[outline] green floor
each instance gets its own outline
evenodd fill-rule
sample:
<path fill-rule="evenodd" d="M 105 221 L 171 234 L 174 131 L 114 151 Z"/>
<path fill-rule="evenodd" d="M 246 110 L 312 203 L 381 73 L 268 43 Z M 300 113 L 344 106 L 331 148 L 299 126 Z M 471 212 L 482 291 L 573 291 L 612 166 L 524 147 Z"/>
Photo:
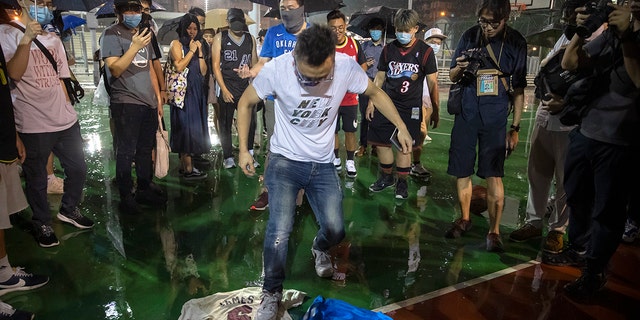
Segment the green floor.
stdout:
<path fill-rule="evenodd" d="M 111 183 L 115 170 L 108 124 L 108 108 L 92 106 L 90 92 L 77 108 L 86 140 L 86 154 L 89 170 L 81 211 L 97 221 L 94 230 L 81 231 L 54 219 L 54 229 L 60 239 L 61 245 L 50 249 L 39 248 L 30 233 L 30 211 L 15 216 L 15 227 L 7 232 L 8 252 L 13 265 L 26 267 L 29 272 L 51 275 L 51 282 L 39 290 L 7 294 L 0 299 L 18 308 L 35 312 L 39 319 L 178 319 L 183 303 L 190 299 L 224 291 L 230 291 L 260 283 L 262 242 L 269 211 L 251 212 L 247 209 L 259 192 L 258 179 L 245 177 L 239 169 L 222 170 L 220 150 L 218 145 L 206 156 L 215 164 L 206 181 L 185 183 L 178 179 L 176 154 L 172 154 L 172 167 L 168 177 L 157 181 L 168 193 L 169 201 L 166 209 L 149 209 L 141 216 L 121 215 L 117 209 L 117 188 Z M 313 214 L 306 203 L 299 208 L 295 227 L 290 239 L 289 266 L 285 288 L 305 291 L 309 298 L 302 306 L 289 310 L 294 319 L 300 319 L 316 295 L 341 299 L 360 307 L 373 309 L 497 271 L 536 258 L 539 241 L 519 243 L 505 242 L 507 252 L 501 255 L 485 252 L 486 219 L 473 216 L 474 228 L 463 239 L 451 240 L 442 236 L 459 211 L 456 207 L 455 179 L 446 174 L 449 139 L 452 117 L 442 111 L 440 127 L 430 132 L 433 141 L 427 145 L 422 157 L 424 165 L 434 173 L 430 184 L 411 180 L 409 187 L 410 197 L 405 201 L 396 201 L 391 190 L 373 194 L 367 190 L 377 173 L 377 158 L 368 156 L 357 159 L 358 177 L 354 180 L 344 179 L 344 206 L 347 235 L 338 265 L 347 272 L 345 281 L 322 280 L 314 275 L 310 246 L 316 230 Z M 523 116 L 519 147 L 506 162 L 505 193 L 516 204 L 502 229 L 504 237 L 511 231 L 523 212 L 527 195 L 526 169 L 527 141 L 533 114 L 530 104 Z M 421 259 L 415 272 L 408 272 L 410 248 L 419 249 Z M 60 196 L 50 196 L 52 215 L 59 206 Z M 426 196 L 418 196 L 418 190 L 426 185 Z M 445 100 L 445 89 L 440 97 Z M 263 154 L 257 160 L 264 162 Z"/>

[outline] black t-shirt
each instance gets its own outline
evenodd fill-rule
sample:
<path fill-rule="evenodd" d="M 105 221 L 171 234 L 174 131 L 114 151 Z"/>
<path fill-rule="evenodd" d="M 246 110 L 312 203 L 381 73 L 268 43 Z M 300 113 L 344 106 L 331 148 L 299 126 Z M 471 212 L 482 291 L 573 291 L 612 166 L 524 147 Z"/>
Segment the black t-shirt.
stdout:
<path fill-rule="evenodd" d="M 16 131 L 13 107 L 10 91 L 9 78 L 3 51 L 0 43 L 0 162 L 12 162 L 16 160 L 18 156 L 15 141 L 16 143 Z"/>

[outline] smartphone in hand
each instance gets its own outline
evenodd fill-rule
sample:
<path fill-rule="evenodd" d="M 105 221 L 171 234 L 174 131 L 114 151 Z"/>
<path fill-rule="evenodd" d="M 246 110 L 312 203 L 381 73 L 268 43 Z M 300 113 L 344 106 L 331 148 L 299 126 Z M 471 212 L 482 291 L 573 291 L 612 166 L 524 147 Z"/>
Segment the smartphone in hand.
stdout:
<path fill-rule="evenodd" d="M 402 146 L 399 141 L 398 138 L 398 128 L 396 127 L 391 136 L 390 139 L 391 144 L 397 149 L 397 150 L 402 151 Z M 415 140 L 413 140 L 413 144 L 415 147 Z"/>

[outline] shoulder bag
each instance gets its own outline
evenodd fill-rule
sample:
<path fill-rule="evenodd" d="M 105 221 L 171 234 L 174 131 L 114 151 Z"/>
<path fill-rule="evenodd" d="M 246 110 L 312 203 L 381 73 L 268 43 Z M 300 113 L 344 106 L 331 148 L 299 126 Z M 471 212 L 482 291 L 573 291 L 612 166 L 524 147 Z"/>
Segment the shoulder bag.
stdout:
<path fill-rule="evenodd" d="M 158 115 L 158 129 L 156 133 L 156 153 L 154 167 L 154 173 L 157 178 L 164 178 L 168 174 L 169 166 L 169 154 L 171 150 L 168 139 L 168 132 L 165 128 L 163 118 Z"/>
<path fill-rule="evenodd" d="M 178 72 L 172 62 L 171 55 L 169 55 L 164 67 L 164 71 L 166 84 L 166 88 L 168 93 L 168 103 L 182 109 L 184 106 L 184 99 L 186 95 L 187 83 L 187 76 L 189 69 L 185 68 L 182 72 Z M 182 54 L 184 58 L 184 52 L 181 47 Z"/>

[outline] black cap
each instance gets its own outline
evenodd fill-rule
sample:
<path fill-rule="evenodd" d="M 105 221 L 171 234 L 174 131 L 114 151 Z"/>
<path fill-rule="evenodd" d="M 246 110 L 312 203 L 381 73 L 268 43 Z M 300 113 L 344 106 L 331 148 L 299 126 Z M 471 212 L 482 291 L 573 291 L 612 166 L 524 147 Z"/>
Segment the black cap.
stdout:
<path fill-rule="evenodd" d="M 141 7 L 141 3 L 140 0 L 114 0 L 114 6 L 117 7 L 125 5 L 140 5 Z"/>
<path fill-rule="evenodd" d="M 229 8 L 227 14 L 227 19 L 229 23 L 236 22 L 236 21 L 241 22 L 244 24 L 246 24 L 245 16 L 243 11 L 241 9 L 237 8 Z"/>

